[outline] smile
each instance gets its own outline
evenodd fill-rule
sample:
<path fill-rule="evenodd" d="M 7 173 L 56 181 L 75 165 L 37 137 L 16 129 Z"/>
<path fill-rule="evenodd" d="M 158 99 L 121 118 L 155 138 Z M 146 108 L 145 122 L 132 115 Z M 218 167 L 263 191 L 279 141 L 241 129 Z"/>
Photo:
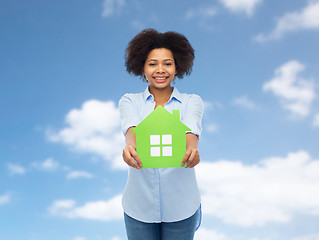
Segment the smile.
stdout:
<path fill-rule="evenodd" d="M 161 83 L 166 82 L 166 81 L 168 78 L 168 76 L 157 76 L 153 77 L 157 83 Z"/>

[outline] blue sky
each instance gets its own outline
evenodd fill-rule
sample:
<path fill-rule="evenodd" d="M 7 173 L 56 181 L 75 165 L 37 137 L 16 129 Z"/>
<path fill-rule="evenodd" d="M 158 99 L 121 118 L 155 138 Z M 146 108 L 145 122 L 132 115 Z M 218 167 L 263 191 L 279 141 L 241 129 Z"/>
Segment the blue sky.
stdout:
<path fill-rule="evenodd" d="M 196 56 L 192 75 L 176 82 L 175 86 L 182 92 L 199 94 L 206 104 L 200 146 L 201 162 L 195 169 L 202 197 L 203 219 L 201 228 L 196 234 L 196 240 L 319 240 L 319 206 L 319 106 L 318 102 L 319 64 L 319 0 L 260 0 L 172 1 L 112 0 L 86 1 L 80 0 L 60 1 L 13 0 L 0 2 L 0 25 L 1 29 L 0 48 L 0 111 L 0 240 L 126 240 L 120 200 L 127 179 L 127 168 L 121 159 L 121 151 L 125 140 L 121 134 L 117 104 L 120 97 L 127 92 L 141 92 L 147 87 L 141 80 L 125 73 L 124 51 L 130 39 L 143 29 L 151 27 L 163 32 L 172 30 L 184 34 L 195 48 Z"/>

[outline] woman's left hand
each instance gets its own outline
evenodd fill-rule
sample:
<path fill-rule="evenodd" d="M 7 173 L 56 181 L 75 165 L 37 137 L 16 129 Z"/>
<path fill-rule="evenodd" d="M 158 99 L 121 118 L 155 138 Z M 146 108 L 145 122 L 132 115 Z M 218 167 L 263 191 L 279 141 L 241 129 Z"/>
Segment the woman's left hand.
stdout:
<path fill-rule="evenodd" d="M 200 158 L 198 149 L 193 147 L 188 147 L 182 161 L 181 165 L 182 165 L 183 167 L 186 162 L 187 164 L 186 168 L 192 168 L 196 166 L 200 161 Z"/>
<path fill-rule="evenodd" d="M 187 133 L 186 136 L 186 152 L 182 160 L 181 165 L 184 166 L 186 162 L 187 164 L 186 168 L 192 168 L 196 166 L 200 161 L 200 158 L 198 148 L 198 136 L 194 134 L 190 133 Z"/>

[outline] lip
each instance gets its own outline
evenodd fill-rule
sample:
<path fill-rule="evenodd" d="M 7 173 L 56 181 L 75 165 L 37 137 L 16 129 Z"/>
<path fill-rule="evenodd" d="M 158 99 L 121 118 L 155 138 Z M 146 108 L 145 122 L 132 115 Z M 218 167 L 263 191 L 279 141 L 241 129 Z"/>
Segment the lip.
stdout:
<path fill-rule="evenodd" d="M 166 82 L 169 77 L 167 76 L 154 76 L 153 79 L 158 83 L 162 83 Z"/>

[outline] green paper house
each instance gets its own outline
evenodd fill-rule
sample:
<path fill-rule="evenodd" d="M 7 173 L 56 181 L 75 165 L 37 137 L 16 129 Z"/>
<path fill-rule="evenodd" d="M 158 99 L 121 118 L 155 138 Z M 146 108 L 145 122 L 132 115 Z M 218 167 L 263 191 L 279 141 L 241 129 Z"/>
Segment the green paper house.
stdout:
<path fill-rule="evenodd" d="M 142 168 L 158 168 L 181 167 L 181 162 L 186 152 L 186 131 L 191 131 L 191 129 L 184 125 L 180 120 L 180 115 L 179 110 L 172 110 L 173 114 L 170 113 L 161 106 L 159 106 L 139 124 L 130 133 L 136 133 L 136 146 L 137 152 L 143 164 Z"/>

